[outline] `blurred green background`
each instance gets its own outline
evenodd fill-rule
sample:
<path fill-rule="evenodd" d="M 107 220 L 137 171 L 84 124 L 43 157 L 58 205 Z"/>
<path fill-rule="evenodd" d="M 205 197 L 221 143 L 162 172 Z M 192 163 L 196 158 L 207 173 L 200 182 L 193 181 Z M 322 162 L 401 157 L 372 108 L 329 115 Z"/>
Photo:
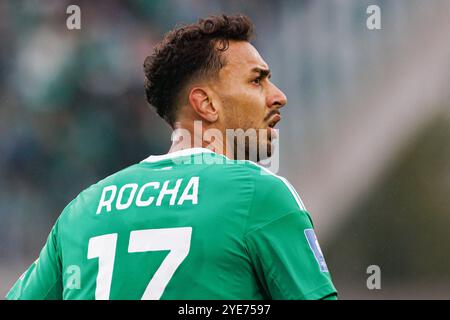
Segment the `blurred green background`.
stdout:
<path fill-rule="evenodd" d="M 129 1 L 107 0 L 102 1 L 6 0 L 0 2 L 0 297 L 4 296 L 13 283 L 35 259 L 59 213 L 80 191 L 108 175 L 154 154 L 166 153 L 170 145 L 170 128 L 145 104 L 142 63 L 157 41 L 176 24 L 192 22 L 209 14 L 245 13 L 254 21 L 257 35 L 254 44 L 271 67 L 274 81 L 287 95 L 290 104 L 282 110 L 283 120 L 280 124 L 280 175 L 287 177 L 296 188 L 314 220 L 317 234 L 341 299 L 450 299 L 450 293 L 450 105 L 450 2 L 443 0 L 366 1 L 362 0 L 273 1 L 139 0 Z M 81 30 L 68 30 L 66 8 L 75 3 L 81 8 Z M 374 3 L 381 8 L 381 30 L 368 30 L 366 8 Z M 366 285 L 369 265 L 378 265 L 381 271 L 381 290 L 369 290 Z"/>

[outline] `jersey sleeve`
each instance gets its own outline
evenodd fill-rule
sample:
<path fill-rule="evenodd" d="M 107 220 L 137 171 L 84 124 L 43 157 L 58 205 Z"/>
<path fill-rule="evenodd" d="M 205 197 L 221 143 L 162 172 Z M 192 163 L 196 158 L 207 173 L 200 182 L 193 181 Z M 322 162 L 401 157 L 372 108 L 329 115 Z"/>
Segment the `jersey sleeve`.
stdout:
<path fill-rule="evenodd" d="M 7 294 L 5 299 L 12 300 L 57 300 L 62 299 L 61 261 L 58 251 L 58 221 L 52 229 L 43 248 L 40 253 L 39 257 L 22 275 L 16 282 Z"/>
<path fill-rule="evenodd" d="M 258 277 L 269 296 L 273 299 L 320 299 L 337 292 L 334 287 L 324 259 L 317 242 L 312 226 L 306 213 L 301 211 L 295 211 L 250 232 L 246 235 L 245 239 L 250 257 L 253 262 Z"/>
<path fill-rule="evenodd" d="M 271 178 L 256 178 L 255 194 L 247 226 L 247 232 L 244 237 L 245 245 L 260 283 L 270 299 L 302 299 L 309 300 L 336 297 L 337 292 L 334 286 L 316 236 L 311 218 L 298 195 L 288 181 L 280 177 L 276 176 Z"/>

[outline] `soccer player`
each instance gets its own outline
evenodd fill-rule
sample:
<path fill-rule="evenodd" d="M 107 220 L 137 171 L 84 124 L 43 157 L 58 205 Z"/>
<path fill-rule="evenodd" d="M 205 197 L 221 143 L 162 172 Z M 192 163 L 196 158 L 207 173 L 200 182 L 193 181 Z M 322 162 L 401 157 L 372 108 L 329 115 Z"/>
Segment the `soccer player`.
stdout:
<path fill-rule="evenodd" d="M 272 173 L 254 162 L 266 158 L 258 151 L 265 150 L 268 157 L 272 154 L 276 131 L 273 127 L 280 119 L 280 110 L 287 102 L 285 95 L 271 81 L 269 67 L 250 42 L 253 26 L 247 16 L 222 16 L 210 17 L 176 29 L 167 34 L 144 63 L 146 99 L 174 130 L 173 143 L 167 154 L 150 157 L 102 180 L 86 189 L 67 205 L 54 225 L 38 259 L 19 279 L 7 295 L 7 299 L 337 299 L 337 294 L 315 235 L 311 218 L 294 188 L 286 179 Z M 236 137 L 225 134 L 228 129 L 255 130 L 266 134 L 247 137 L 243 146 Z"/>

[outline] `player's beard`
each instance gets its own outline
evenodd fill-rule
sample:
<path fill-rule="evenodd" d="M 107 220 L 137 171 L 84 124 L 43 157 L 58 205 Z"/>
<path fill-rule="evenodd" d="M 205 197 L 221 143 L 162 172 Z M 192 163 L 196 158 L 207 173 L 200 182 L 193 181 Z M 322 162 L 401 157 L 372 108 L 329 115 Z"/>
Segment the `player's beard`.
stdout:
<path fill-rule="evenodd" d="M 244 153 L 244 160 L 250 160 L 256 162 L 270 158 L 272 155 L 274 146 L 272 142 L 272 131 L 269 129 L 256 129 L 256 137 L 245 136 L 245 143 L 243 144 L 238 142 L 238 138 L 234 135 L 234 160 L 243 160 L 242 156 Z"/>

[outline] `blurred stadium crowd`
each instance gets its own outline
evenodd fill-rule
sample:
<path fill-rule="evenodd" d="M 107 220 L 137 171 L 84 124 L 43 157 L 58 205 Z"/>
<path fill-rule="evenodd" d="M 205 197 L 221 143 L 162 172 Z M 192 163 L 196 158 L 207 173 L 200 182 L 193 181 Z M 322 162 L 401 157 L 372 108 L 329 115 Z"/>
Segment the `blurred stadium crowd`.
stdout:
<path fill-rule="evenodd" d="M 335 202 L 320 192 L 329 179 L 312 175 L 319 166 L 332 168 L 333 157 L 323 157 L 320 151 L 341 142 L 335 133 L 360 121 L 355 115 L 370 114 L 366 104 L 370 80 L 377 79 L 381 83 L 390 78 L 399 61 L 407 61 L 407 67 L 417 67 L 416 63 L 405 58 L 405 53 L 421 47 L 420 42 L 406 49 L 397 49 L 402 42 L 415 36 L 410 27 L 413 17 L 440 11 L 444 4 L 439 0 L 424 3 L 420 1 L 375 1 L 382 7 L 384 32 L 368 32 L 365 27 L 366 7 L 372 2 L 355 0 L 339 1 L 224 1 L 170 0 L 100 1 L 13 0 L 0 3 L 0 296 L 24 268 L 34 260 L 52 225 L 66 204 L 82 190 L 108 175 L 153 154 L 166 153 L 170 144 L 170 130 L 146 104 L 143 86 L 142 62 L 162 35 L 178 23 L 188 23 L 209 14 L 242 12 L 249 15 L 255 23 L 257 36 L 254 42 L 271 67 L 274 81 L 285 91 L 290 101 L 281 129 L 281 173 L 291 180 L 318 217 L 317 221 L 326 221 Z M 70 3 L 81 6 L 82 29 L 69 31 L 66 27 L 66 8 Z M 345 226 L 341 229 L 322 229 L 326 249 L 333 240 L 355 240 L 344 236 L 350 234 Z M 367 211 L 363 204 L 351 204 L 342 210 L 341 220 L 359 210 Z M 343 249 L 334 244 L 331 265 L 342 262 L 336 252 Z M 319 187 L 309 189 L 305 182 L 316 181 Z M 350 168 L 357 166 L 349 157 L 344 159 Z M 345 265 L 341 264 L 336 274 L 345 273 Z M 337 179 L 339 187 L 346 183 L 345 179 Z M 443 130 L 441 137 L 448 138 L 448 131 Z M 351 258 L 352 250 L 342 250 Z M 365 136 L 363 131 L 350 136 Z M 367 262 L 360 257 L 354 261 Z"/>
<path fill-rule="evenodd" d="M 155 119 L 145 103 L 141 65 L 162 29 L 159 25 L 164 21 L 157 6 L 166 6 L 167 13 L 171 8 L 162 1 L 139 2 L 107 1 L 91 2 L 87 5 L 79 4 L 82 8 L 82 31 L 68 31 L 65 24 L 67 1 L 2 1 L 0 13 L 0 36 L 2 44 L 0 48 L 0 102 L 0 165 L 0 256 L 3 261 L 36 254 L 34 240 L 55 218 L 68 201 L 86 187 L 109 174 L 146 157 L 150 152 L 159 153 L 166 151 L 170 137 L 163 123 Z"/>

